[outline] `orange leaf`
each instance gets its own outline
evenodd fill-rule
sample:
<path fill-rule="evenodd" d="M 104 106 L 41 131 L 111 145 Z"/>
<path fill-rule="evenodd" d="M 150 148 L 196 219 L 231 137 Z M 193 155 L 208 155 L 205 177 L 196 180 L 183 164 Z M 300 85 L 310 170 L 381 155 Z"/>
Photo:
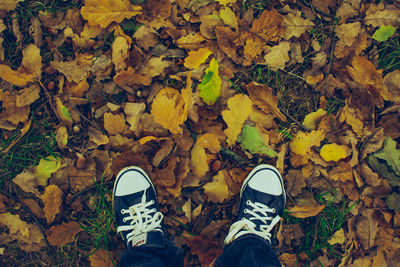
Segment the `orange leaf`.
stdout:
<path fill-rule="evenodd" d="M 313 206 L 297 206 L 288 209 L 288 213 L 292 216 L 298 218 L 305 218 L 312 217 L 317 215 L 324 209 L 325 205 L 319 205 L 317 204 Z"/>
<path fill-rule="evenodd" d="M 104 127 L 106 131 L 107 131 L 109 135 L 115 135 L 124 133 L 127 129 L 128 127 L 125 122 L 124 116 L 122 114 L 118 114 L 114 115 L 113 114 L 108 112 L 104 114 Z"/>
<path fill-rule="evenodd" d="M 32 74 L 23 73 L 22 68 L 17 71 L 12 70 L 11 68 L 5 65 L 0 65 L 0 78 L 17 86 L 22 87 L 26 86 L 29 82 L 32 82 L 35 76 L 36 75 Z"/>
<path fill-rule="evenodd" d="M 205 62 L 207 59 L 212 53 L 213 52 L 208 49 L 210 48 L 201 48 L 195 51 L 190 51 L 185 59 L 184 65 L 185 67 L 190 69 L 194 69 L 198 68 L 201 64 Z"/>
<path fill-rule="evenodd" d="M 58 214 L 60 210 L 60 208 L 62 204 L 62 197 L 63 193 L 60 188 L 56 185 L 50 185 L 45 188 L 45 191 L 41 198 L 44 204 L 44 206 L 43 210 L 44 210 L 47 223 L 51 223 L 54 221 L 56 214 Z"/>

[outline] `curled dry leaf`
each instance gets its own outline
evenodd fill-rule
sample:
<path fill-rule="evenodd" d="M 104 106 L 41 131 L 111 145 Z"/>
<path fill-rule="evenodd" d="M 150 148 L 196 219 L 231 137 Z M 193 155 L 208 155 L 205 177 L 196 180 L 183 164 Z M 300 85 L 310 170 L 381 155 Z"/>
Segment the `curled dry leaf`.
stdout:
<path fill-rule="evenodd" d="M 55 185 L 50 185 L 45 188 L 45 191 L 41 198 L 44 204 L 44 208 L 43 209 L 45 213 L 46 220 L 48 224 L 52 223 L 54 221 L 55 217 L 59 212 L 63 201 L 62 200 L 63 193 L 59 187 Z"/>

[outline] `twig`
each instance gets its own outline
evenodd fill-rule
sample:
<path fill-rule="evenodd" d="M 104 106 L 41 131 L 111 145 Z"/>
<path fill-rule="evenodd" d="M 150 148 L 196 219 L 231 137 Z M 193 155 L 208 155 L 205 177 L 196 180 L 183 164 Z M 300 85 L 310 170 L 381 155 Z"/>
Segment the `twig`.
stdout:
<path fill-rule="evenodd" d="M 115 181 L 111 180 L 100 184 L 95 183 L 95 184 L 89 187 L 88 187 L 81 191 L 73 195 L 71 195 L 70 200 L 70 202 L 73 202 L 74 199 L 79 196 L 83 194 L 96 188 L 100 185 L 106 185 L 111 184 Z"/>
<path fill-rule="evenodd" d="M 61 121 L 61 118 L 60 118 L 54 105 L 51 97 L 49 93 L 45 87 L 39 79 L 38 82 L 43 90 L 44 94 L 45 92 L 46 98 L 47 98 L 50 105 L 58 120 L 59 121 Z"/>
<path fill-rule="evenodd" d="M 229 158 L 229 159 L 238 163 L 241 165 L 252 167 L 255 167 L 256 165 L 256 164 L 247 159 L 244 158 L 235 152 L 227 148 L 223 147 L 221 147 L 220 154 L 221 152 L 222 156 Z"/>
<path fill-rule="evenodd" d="M 34 220 L 38 226 L 40 230 L 43 235 L 47 248 L 48 249 L 50 249 L 51 248 L 46 235 L 44 229 L 42 225 L 37 218 L 27 206 L 21 201 L 16 197 L 9 193 L 1 189 L 0 188 L 0 193 L 4 194 L 5 195 L 9 198 L 11 198 L 18 202 L 19 204 L 27 210 L 30 215 Z"/>
<path fill-rule="evenodd" d="M 280 111 L 287 117 L 293 121 L 293 122 L 304 130 L 308 132 L 310 132 L 310 129 L 307 128 L 294 118 L 286 112 L 283 110 Z"/>

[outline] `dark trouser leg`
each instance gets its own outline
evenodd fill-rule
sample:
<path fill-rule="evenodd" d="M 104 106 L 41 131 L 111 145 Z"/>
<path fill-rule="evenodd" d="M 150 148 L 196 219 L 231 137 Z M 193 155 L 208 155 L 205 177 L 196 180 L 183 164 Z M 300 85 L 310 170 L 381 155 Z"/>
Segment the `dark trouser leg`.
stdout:
<path fill-rule="evenodd" d="M 271 266 L 282 266 L 278 259 L 275 252 L 272 248 L 269 242 L 261 238 L 253 236 L 244 235 L 235 240 L 229 245 L 224 247 L 223 254 L 219 256 L 215 263 L 215 267 L 223 267 L 227 266 L 231 267 L 236 266 L 249 267 L 264 266 L 262 267 Z"/>
<path fill-rule="evenodd" d="M 181 248 L 175 247 L 171 241 L 166 240 L 166 245 L 163 247 L 153 247 L 147 246 L 129 247 L 126 251 L 121 257 L 119 265 L 121 267 L 131 267 L 135 266 L 148 267 L 183 267 L 183 252 Z"/>

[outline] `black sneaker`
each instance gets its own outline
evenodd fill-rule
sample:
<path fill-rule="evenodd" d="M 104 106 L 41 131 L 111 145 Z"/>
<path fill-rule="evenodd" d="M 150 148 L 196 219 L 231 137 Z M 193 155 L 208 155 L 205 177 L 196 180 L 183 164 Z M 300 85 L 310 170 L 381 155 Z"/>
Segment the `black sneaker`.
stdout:
<path fill-rule="evenodd" d="M 147 174 L 140 168 L 135 166 L 131 166 L 120 171 L 115 180 L 112 200 L 116 221 L 117 231 L 125 242 L 127 246 L 139 246 L 143 245 L 157 247 L 163 247 L 165 244 L 164 232 L 164 227 L 162 223 L 163 216 L 159 209 L 155 188 Z"/>
<path fill-rule="evenodd" d="M 254 168 L 246 178 L 242 186 L 240 196 L 240 204 L 237 222 L 233 223 L 225 240 L 225 244 L 229 244 L 239 237 L 244 235 L 253 234 L 263 238 L 271 243 L 271 230 L 279 221 L 283 213 L 286 202 L 286 198 L 283 181 L 279 172 L 274 166 L 263 164 Z"/>

